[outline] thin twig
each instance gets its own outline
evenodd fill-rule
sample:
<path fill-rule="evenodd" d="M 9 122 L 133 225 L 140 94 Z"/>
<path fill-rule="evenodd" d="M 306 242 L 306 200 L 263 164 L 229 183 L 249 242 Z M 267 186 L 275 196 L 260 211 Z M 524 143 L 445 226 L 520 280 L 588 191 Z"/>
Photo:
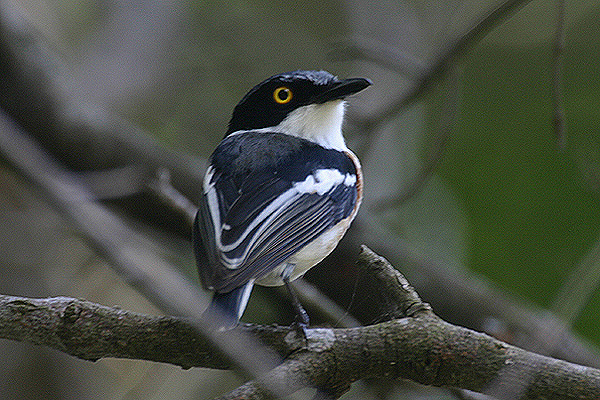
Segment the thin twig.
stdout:
<path fill-rule="evenodd" d="M 414 84 L 393 103 L 380 112 L 376 113 L 361 121 L 362 126 L 371 127 L 383 123 L 391 118 L 428 92 L 438 82 L 445 77 L 450 64 L 472 47 L 496 26 L 511 16 L 532 0 L 507 0 L 487 12 L 466 30 L 464 34 L 455 40 L 450 40 L 434 59 L 428 62 L 421 75 L 415 80 Z"/>
<path fill-rule="evenodd" d="M 193 224 L 198 208 L 192 201 L 179 191 L 172 185 L 170 171 L 166 168 L 160 168 L 156 173 L 156 178 L 148 182 L 148 188 L 163 201 L 163 202 L 183 216 L 190 228 Z"/>
<path fill-rule="evenodd" d="M 565 35 L 566 7 L 565 0 L 557 0 L 557 9 L 556 26 L 552 56 L 553 71 L 552 78 L 552 105 L 553 113 L 552 122 L 559 149 L 564 150 L 566 146 L 566 128 L 565 123 L 564 100 L 563 74 L 564 66 Z"/>
<path fill-rule="evenodd" d="M 95 198 L 101 200 L 118 199 L 137 194 L 143 191 L 146 180 L 147 182 L 148 169 L 142 166 L 130 164 L 125 166 L 115 168 L 99 170 L 87 170 L 73 174 L 94 194 Z"/>
<path fill-rule="evenodd" d="M 405 78 L 411 80 L 416 80 L 423 76 L 426 69 L 426 64 L 421 60 L 408 53 L 400 51 L 393 47 L 366 37 L 353 36 L 353 37 L 341 40 L 333 44 L 333 48 L 328 55 L 333 61 L 341 61 L 349 59 L 358 59 L 368 61 L 387 68 L 398 73 Z"/>

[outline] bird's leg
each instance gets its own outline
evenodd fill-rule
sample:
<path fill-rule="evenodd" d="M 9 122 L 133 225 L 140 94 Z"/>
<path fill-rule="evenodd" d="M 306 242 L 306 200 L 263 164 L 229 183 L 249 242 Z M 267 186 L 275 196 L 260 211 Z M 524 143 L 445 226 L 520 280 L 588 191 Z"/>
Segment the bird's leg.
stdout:
<path fill-rule="evenodd" d="M 301 304 L 299 300 L 288 279 L 285 279 L 284 283 L 289 294 L 292 300 L 292 304 L 294 307 L 297 315 L 298 323 L 304 328 L 309 327 L 309 317 L 306 311 Z"/>
<path fill-rule="evenodd" d="M 294 264 L 288 264 L 284 270 L 282 274 L 282 279 L 289 294 L 291 298 L 293 306 L 296 312 L 297 316 L 297 322 L 300 327 L 304 331 L 309 325 L 310 320 L 308 315 L 306 311 L 301 304 L 298 298 L 296 293 L 293 289 L 290 283 L 290 277 L 292 272 L 294 268 Z"/>

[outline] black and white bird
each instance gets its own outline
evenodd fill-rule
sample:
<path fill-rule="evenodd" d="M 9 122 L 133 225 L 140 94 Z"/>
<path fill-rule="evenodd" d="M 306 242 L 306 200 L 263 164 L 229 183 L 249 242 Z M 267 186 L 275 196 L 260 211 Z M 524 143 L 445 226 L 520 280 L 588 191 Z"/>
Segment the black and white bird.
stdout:
<path fill-rule="evenodd" d="M 225 137 L 213 153 L 204 180 L 200 207 L 195 220 L 193 242 L 201 280 L 204 287 L 215 292 L 207 313 L 220 317 L 220 328 L 226 329 L 235 326 L 243 314 L 254 284 L 270 286 L 289 284 L 327 256 L 337 245 L 357 213 L 362 197 L 362 175 L 359 160 L 346 146 L 342 133 L 345 98 L 370 86 L 372 81 L 363 78 L 339 79 L 326 71 L 296 71 L 272 76 L 250 90 L 235 108 Z M 308 316 L 301 314 L 302 323 L 308 324 Z M 298 302 L 297 311 L 304 312 Z"/>

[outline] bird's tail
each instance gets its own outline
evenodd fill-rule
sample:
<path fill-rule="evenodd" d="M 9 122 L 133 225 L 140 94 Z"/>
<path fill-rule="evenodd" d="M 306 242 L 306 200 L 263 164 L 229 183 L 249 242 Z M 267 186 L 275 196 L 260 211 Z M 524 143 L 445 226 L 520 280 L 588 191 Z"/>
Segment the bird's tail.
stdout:
<path fill-rule="evenodd" d="M 225 293 L 219 293 L 215 292 L 210 305 L 202 316 L 218 331 L 233 329 L 238 323 L 245 310 L 254 284 L 254 279 L 244 285 Z"/>

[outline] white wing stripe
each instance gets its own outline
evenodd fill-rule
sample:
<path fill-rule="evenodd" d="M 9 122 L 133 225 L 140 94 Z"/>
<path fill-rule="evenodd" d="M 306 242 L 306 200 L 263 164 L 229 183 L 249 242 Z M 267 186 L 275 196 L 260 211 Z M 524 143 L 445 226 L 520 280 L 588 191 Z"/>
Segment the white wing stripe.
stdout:
<path fill-rule="evenodd" d="M 314 174 L 308 176 L 304 181 L 295 183 L 293 187 L 300 193 L 317 193 L 321 195 L 325 194 L 335 186 L 341 184 L 344 180 L 344 176 L 336 169 L 319 169 L 314 172 Z"/>
<path fill-rule="evenodd" d="M 255 218 L 240 237 L 234 242 L 228 245 L 223 245 L 219 234 L 219 239 L 217 242 L 218 249 L 223 252 L 227 252 L 232 250 L 239 246 L 241 242 L 243 242 L 250 232 L 256 228 L 259 224 L 268 225 L 268 223 L 273 217 L 277 215 L 277 211 L 283 209 L 297 196 L 297 192 L 293 189 L 289 189 L 272 202 Z M 222 226 L 219 232 L 224 228 Z"/>
<path fill-rule="evenodd" d="M 219 236 L 219 240 L 217 246 L 221 253 L 221 258 L 227 268 L 234 269 L 238 267 L 246 258 L 248 254 L 253 248 L 253 244 L 270 226 L 273 220 L 279 216 L 285 209 L 296 201 L 299 195 L 290 189 L 281 196 L 276 199 L 257 216 L 243 233 L 238 240 L 229 245 L 223 245 Z M 260 227 L 254 235 L 253 239 L 244 250 L 244 252 L 240 257 L 232 258 L 227 257 L 223 253 L 236 249 L 244 240 L 253 229 L 260 224 Z"/>
<path fill-rule="evenodd" d="M 214 169 L 211 164 L 211 166 L 209 166 L 205 174 L 203 182 L 203 189 L 205 195 L 207 193 L 214 187 L 214 183 L 211 182 L 212 179 L 214 174 Z"/>
<path fill-rule="evenodd" d="M 215 237 L 215 243 L 220 243 L 221 229 L 218 228 L 222 226 L 221 225 L 220 210 L 218 202 L 217 193 L 213 186 L 205 195 L 207 200 L 207 204 L 212 222 L 213 229 Z"/>
<path fill-rule="evenodd" d="M 356 181 L 356 176 L 352 174 L 342 174 L 336 169 L 319 169 L 307 177 L 304 181 L 296 182 L 293 186 L 270 203 L 246 228 L 236 241 L 227 245 L 223 245 L 221 235 L 223 230 L 232 229 L 226 224 L 222 224 L 216 189 L 209 180 L 205 180 L 204 185 L 209 210 L 214 228 L 215 242 L 217 248 L 220 253 L 223 264 L 230 269 L 236 269 L 246 258 L 256 242 L 269 230 L 274 219 L 284 212 L 292 208 L 297 200 L 304 194 L 316 193 L 320 195 L 330 192 L 333 188 L 342 184 L 352 186 Z M 236 249 L 259 225 L 257 230 L 240 257 L 230 258 L 223 254 Z"/>

